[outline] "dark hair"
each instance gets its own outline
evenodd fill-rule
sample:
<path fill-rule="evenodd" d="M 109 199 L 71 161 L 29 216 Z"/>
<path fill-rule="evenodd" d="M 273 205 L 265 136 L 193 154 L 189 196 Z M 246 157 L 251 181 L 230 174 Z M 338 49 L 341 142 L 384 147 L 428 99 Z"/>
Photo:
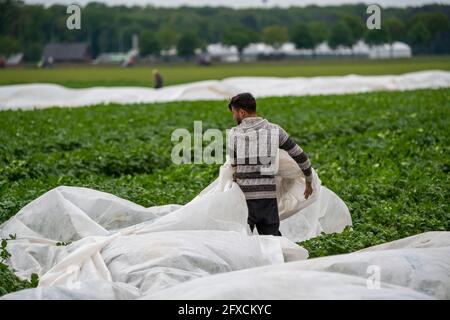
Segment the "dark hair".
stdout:
<path fill-rule="evenodd" d="M 256 101 L 252 94 L 248 93 L 241 93 L 231 98 L 231 99 L 228 105 L 229 109 L 233 108 L 231 107 L 244 109 L 246 111 L 251 112 L 255 112 L 256 110 Z"/>

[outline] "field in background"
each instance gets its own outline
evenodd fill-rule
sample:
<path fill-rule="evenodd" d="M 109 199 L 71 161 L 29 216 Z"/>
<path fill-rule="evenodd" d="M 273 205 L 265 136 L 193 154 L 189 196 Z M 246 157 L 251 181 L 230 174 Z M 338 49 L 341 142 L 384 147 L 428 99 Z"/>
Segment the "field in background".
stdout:
<path fill-rule="evenodd" d="M 152 68 L 156 68 L 160 70 L 165 80 L 165 85 L 170 85 L 190 82 L 239 76 L 309 77 L 316 76 L 356 74 L 367 75 L 398 74 L 415 71 L 437 69 L 450 71 L 450 56 L 434 56 L 432 57 L 416 57 L 409 59 L 381 60 L 355 59 L 331 59 L 288 61 L 262 62 L 234 64 L 219 64 L 206 67 L 193 64 L 163 64 L 155 66 L 140 66 L 132 68 L 97 66 L 57 66 L 53 69 L 21 68 L 0 69 L 0 85 L 41 82 L 61 84 L 68 87 L 79 88 L 97 86 L 144 86 L 149 87 L 153 86 Z"/>

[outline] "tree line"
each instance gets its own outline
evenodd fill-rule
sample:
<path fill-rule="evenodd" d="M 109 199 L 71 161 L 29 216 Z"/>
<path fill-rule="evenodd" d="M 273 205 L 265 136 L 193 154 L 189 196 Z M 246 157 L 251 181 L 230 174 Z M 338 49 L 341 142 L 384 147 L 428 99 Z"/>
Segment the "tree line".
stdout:
<path fill-rule="evenodd" d="M 230 45 L 236 45 L 240 52 L 250 43 L 263 42 L 276 47 L 290 40 L 299 48 L 313 49 L 321 41 L 327 41 L 331 48 L 341 46 L 351 46 L 361 39 L 372 45 L 400 41 L 408 43 L 416 54 L 450 54 L 450 5 L 428 5 L 420 7 L 396 8 L 381 8 L 381 30 L 368 30 L 366 26 L 367 6 L 363 4 L 321 7 L 312 5 L 307 7 L 234 9 L 223 7 L 195 7 L 161 8 L 150 6 L 108 6 L 102 3 L 92 2 L 81 8 L 81 30 L 70 30 L 66 27 L 67 7 L 63 5 L 48 6 L 25 4 L 19 0 L 0 0 L 0 56 L 23 51 L 27 61 L 36 61 L 40 59 L 44 46 L 50 42 L 88 42 L 94 57 L 103 52 L 124 52 L 132 47 L 132 34 L 139 34 L 141 55 L 158 54 L 162 51 L 177 47 L 179 55 L 187 57 L 193 55 L 194 48 L 204 48 L 207 44 L 220 42 Z"/>

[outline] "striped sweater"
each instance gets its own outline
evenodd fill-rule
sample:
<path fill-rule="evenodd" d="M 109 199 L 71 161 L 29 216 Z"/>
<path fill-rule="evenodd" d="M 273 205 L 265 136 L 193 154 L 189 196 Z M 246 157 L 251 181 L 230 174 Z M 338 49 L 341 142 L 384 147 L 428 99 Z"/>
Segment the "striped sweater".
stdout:
<path fill-rule="evenodd" d="M 270 164 L 274 162 L 278 148 L 284 149 L 298 164 L 305 176 L 306 181 L 312 181 L 312 172 L 310 159 L 300 146 L 294 142 L 283 128 L 260 117 L 249 117 L 242 120 L 241 124 L 230 129 L 227 140 L 227 153 L 230 158 L 232 165 L 236 167 L 235 180 L 244 193 L 247 200 L 256 199 L 276 198 L 276 183 L 274 174 L 268 170 Z"/>

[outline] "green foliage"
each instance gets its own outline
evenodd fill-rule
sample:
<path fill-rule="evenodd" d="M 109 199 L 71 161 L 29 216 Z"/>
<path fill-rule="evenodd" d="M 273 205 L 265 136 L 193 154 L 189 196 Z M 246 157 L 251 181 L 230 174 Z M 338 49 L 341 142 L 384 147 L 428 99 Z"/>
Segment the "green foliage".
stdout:
<path fill-rule="evenodd" d="M 10 253 L 6 250 L 7 242 L 7 240 L 6 239 L 2 239 L 1 242 L 0 255 L 1 261 L 2 263 L 11 257 Z"/>
<path fill-rule="evenodd" d="M 292 32 L 291 39 L 292 41 L 296 46 L 298 48 L 313 49 L 318 43 L 312 33 L 310 29 L 309 25 L 308 25 L 304 23 L 298 23 L 294 28 Z"/>
<path fill-rule="evenodd" d="M 180 38 L 177 46 L 178 52 L 179 55 L 186 58 L 194 56 L 194 52 L 200 43 L 198 36 L 194 33 L 189 31 L 184 33 L 183 33 Z"/>
<path fill-rule="evenodd" d="M 263 42 L 272 46 L 275 48 L 279 48 L 283 43 L 287 42 L 289 38 L 288 36 L 288 32 L 287 28 L 280 26 L 276 25 L 272 25 L 267 27 L 263 29 L 262 34 L 262 40 Z"/>
<path fill-rule="evenodd" d="M 7 240 L 14 240 L 16 239 L 16 235 L 14 234 L 15 235 L 9 234 L 10 238 L 8 239 L 1 239 L 0 254 L 0 262 L 2 263 L 9 259 L 11 256 L 11 254 L 6 250 L 7 244 Z"/>
<path fill-rule="evenodd" d="M 330 48 L 334 49 L 338 47 L 339 46 L 344 46 L 351 47 L 355 42 L 350 28 L 346 23 L 342 22 L 337 22 L 333 27 L 331 31 L 330 37 L 328 43 L 330 47 Z"/>
<path fill-rule="evenodd" d="M 179 37 L 178 33 L 169 27 L 167 26 L 162 26 L 158 31 L 156 35 L 157 39 L 163 50 L 168 50 L 172 48 L 172 47 L 176 47 L 177 43 L 178 43 Z"/>
<path fill-rule="evenodd" d="M 140 46 L 140 54 L 141 56 L 154 55 L 159 55 L 161 49 L 160 46 L 159 42 L 156 36 L 153 32 L 146 30 L 140 34 L 140 42 L 139 40 Z"/>
<path fill-rule="evenodd" d="M 416 52 L 428 52 L 429 50 L 428 44 L 431 38 L 431 34 L 429 31 L 422 22 L 416 22 L 408 32 L 407 36 L 408 40 L 409 43 L 416 48 Z"/>
<path fill-rule="evenodd" d="M 434 37 L 437 33 L 446 31 L 449 27 L 449 19 L 444 13 L 440 12 L 422 12 L 418 13 L 411 18 L 409 24 L 413 26 L 418 23 L 423 23 L 427 30 L 430 34 L 430 37 Z"/>
<path fill-rule="evenodd" d="M 258 99 L 258 110 L 261 115 L 284 127 L 308 154 L 323 183 L 345 201 L 352 215 L 353 227 L 339 234 L 324 235 L 302 243 L 312 257 L 351 252 L 370 246 L 429 231 L 450 230 L 450 131 L 450 91 L 446 89 L 388 93 L 384 92 L 339 96 L 286 97 Z M 186 128 L 192 132 L 194 120 L 203 120 L 203 131 L 215 127 L 223 131 L 234 125 L 225 101 L 187 102 L 129 105 L 103 105 L 81 108 L 65 109 L 55 108 L 32 111 L 0 111 L 0 134 L 4 142 L 0 146 L 0 193 L 0 223 L 14 215 L 29 202 L 51 189 L 61 185 L 86 187 L 108 192 L 147 207 L 172 203 L 182 204 L 188 202 L 217 177 L 219 165 L 173 165 L 170 156 L 173 144 L 170 139 L 172 131 L 177 128 Z M 25 286 L 4 267 L 0 276 L 1 287 L 8 292 Z"/>
<path fill-rule="evenodd" d="M 365 19 L 364 15 L 363 17 L 360 16 L 345 14 L 341 20 L 349 27 L 351 37 L 352 41 L 353 44 L 362 39 L 367 29 L 366 25 L 365 24 Z"/>
<path fill-rule="evenodd" d="M 14 273 L 11 269 L 10 270 L 6 264 L 0 263 L 0 296 L 9 293 L 24 289 L 36 287 L 38 283 L 38 278 L 35 273 L 31 281 L 23 280 L 19 279 Z"/>
<path fill-rule="evenodd" d="M 406 27 L 404 23 L 400 20 L 396 18 L 391 18 L 389 19 L 385 19 L 387 20 L 382 23 L 382 29 L 386 29 L 389 38 L 389 42 L 392 43 L 396 41 L 405 41 L 406 35 Z"/>
<path fill-rule="evenodd" d="M 20 44 L 15 38 L 8 36 L 1 36 L 0 34 L 0 55 L 5 55 L 7 56 L 15 53 L 20 52 Z"/>
<path fill-rule="evenodd" d="M 322 21 L 313 21 L 308 24 L 308 25 L 310 32 L 314 38 L 314 42 L 317 43 L 317 44 L 327 40 L 329 36 L 329 30 L 327 24 Z"/>
<path fill-rule="evenodd" d="M 32 273 L 30 281 L 26 280 L 21 280 L 14 274 L 14 270 L 11 270 L 4 262 L 10 258 L 11 254 L 6 250 L 8 240 L 15 240 L 17 235 L 13 235 L 9 234 L 9 239 L 1 239 L 0 256 L 0 296 L 12 292 L 28 288 L 32 288 L 37 287 L 39 281 L 38 274 Z"/>
<path fill-rule="evenodd" d="M 242 27 L 232 27 L 227 29 L 224 33 L 222 37 L 222 43 L 228 45 L 235 45 L 238 49 L 240 53 L 248 45 L 253 42 L 257 42 L 259 36 L 254 32 L 246 28 Z"/>
<path fill-rule="evenodd" d="M 67 242 L 61 241 L 59 242 L 58 243 L 57 241 L 56 246 L 69 246 L 67 245 L 71 244 L 71 242 Z"/>
<path fill-rule="evenodd" d="M 364 37 L 365 42 L 370 45 L 378 45 L 390 42 L 390 37 L 388 32 L 386 28 L 383 28 L 379 29 L 367 30 L 367 31 Z"/>

